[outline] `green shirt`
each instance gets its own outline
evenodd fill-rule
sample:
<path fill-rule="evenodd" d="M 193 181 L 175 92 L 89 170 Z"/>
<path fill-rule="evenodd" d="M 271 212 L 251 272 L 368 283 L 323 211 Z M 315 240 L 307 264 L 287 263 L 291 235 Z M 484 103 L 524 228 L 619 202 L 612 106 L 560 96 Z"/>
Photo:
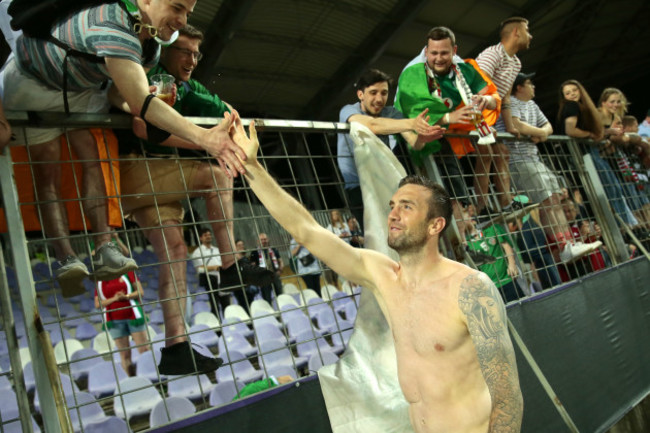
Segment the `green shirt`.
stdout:
<path fill-rule="evenodd" d="M 504 228 L 501 224 L 495 224 L 485 228 L 481 233 L 479 230 L 479 236 L 471 237 L 468 233 L 467 238 L 469 248 L 473 251 L 477 251 L 496 258 L 495 263 L 481 265 L 479 269 L 490 277 L 498 288 L 512 281 L 512 279 L 507 273 L 508 262 L 501 244 L 506 243 L 515 249 L 510 241 Z"/>
<path fill-rule="evenodd" d="M 462 101 L 461 95 L 456 87 L 454 74 L 436 77 L 440 90 L 442 99 L 432 95 L 429 89 L 428 79 L 424 63 L 416 63 L 406 69 L 400 74 L 395 102 L 395 107 L 408 118 L 416 118 L 425 108 L 429 108 L 429 121 L 432 125 L 439 121 L 445 114 L 455 110 Z M 487 84 L 480 74 L 474 68 L 471 64 L 459 62 L 458 66 L 472 92 L 477 95 Z M 424 148 L 420 150 L 408 149 L 416 165 L 421 165 L 424 158 L 440 151 L 441 145 L 438 140 L 426 144 Z M 443 101 L 447 101 L 449 108 Z"/>

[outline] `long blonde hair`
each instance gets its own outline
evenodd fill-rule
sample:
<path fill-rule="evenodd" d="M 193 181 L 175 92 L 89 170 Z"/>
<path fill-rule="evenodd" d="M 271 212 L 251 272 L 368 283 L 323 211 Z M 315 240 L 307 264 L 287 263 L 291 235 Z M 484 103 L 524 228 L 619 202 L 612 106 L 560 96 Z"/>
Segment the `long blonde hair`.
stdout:
<path fill-rule="evenodd" d="M 600 96 L 599 101 L 599 107 L 602 111 L 603 104 L 608 100 L 610 96 L 617 94 L 621 97 L 621 107 L 617 110 L 616 114 L 622 119 L 626 115 L 628 108 L 629 103 L 626 97 L 622 91 L 616 88 L 610 87 L 605 89 L 604 89 Z"/>

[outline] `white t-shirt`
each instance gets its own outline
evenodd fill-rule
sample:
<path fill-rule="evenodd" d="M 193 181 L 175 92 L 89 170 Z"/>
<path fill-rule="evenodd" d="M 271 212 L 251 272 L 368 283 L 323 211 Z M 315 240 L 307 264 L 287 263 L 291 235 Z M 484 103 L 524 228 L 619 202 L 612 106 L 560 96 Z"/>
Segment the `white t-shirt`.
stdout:
<path fill-rule="evenodd" d="M 220 256 L 220 252 L 218 248 L 213 246 L 207 247 L 202 244 L 195 249 L 191 255 L 191 258 L 198 273 L 204 273 L 206 267 L 213 266 L 222 266 L 222 260 Z M 215 276 L 219 279 L 220 277 L 219 271 L 210 271 L 209 274 Z"/>

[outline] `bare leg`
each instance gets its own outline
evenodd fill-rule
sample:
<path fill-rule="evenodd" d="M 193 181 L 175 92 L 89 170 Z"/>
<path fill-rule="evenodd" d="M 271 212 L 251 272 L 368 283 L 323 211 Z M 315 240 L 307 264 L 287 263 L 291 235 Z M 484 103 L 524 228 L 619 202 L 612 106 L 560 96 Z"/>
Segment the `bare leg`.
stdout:
<path fill-rule="evenodd" d="M 186 266 L 187 250 L 180 227 L 175 226 L 179 222 L 170 220 L 162 222 L 162 228 L 146 230 L 146 235 L 160 263 L 159 274 L 159 298 L 161 302 L 165 327 L 166 347 L 187 340 L 184 316 L 186 303 Z"/>
<path fill-rule="evenodd" d="M 227 176 L 217 165 L 206 164 L 202 164 L 193 180 L 193 184 L 189 186 L 189 190 L 211 190 L 202 196 L 205 198 L 208 215 L 208 219 L 212 222 L 212 228 L 216 243 L 221 253 L 222 264 L 223 268 L 227 268 L 235 262 L 233 211 L 233 180 Z"/>
<path fill-rule="evenodd" d="M 131 334 L 131 338 L 132 337 L 134 342 L 138 347 L 138 351 L 139 353 L 143 353 L 150 350 L 150 347 L 148 343 L 148 339 L 146 331 L 139 331 L 141 332 L 136 332 Z"/>
<path fill-rule="evenodd" d="M 129 337 L 127 336 L 125 337 L 121 337 L 114 340 L 117 348 L 120 352 L 121 364 L 124 371 L 130 376 L 134 376 L 135 371 L 130 371 L 133 369 L 132 365 L 130 344 L 129 343 Z"/>
<path fill-rule="evenodd" d="M 43 228 L 47 238 L 51 239 L 57 260 L 62 260 L 69 255 L 75 255 L 69 240 L 69 227 L 66 209 L 62 202 L 60 193 L 61 185 L 60 142 L 58 138 L 50 142 L 39 145 L 29 146 L 28 152 L 32 161 L 37 163 L 32 165 L 34 172 L 34 176 L 38 205 L 41 216 Z M 40 162 L 49 162 L 44 164 Z"/>
<path fill-rule="evenodd" d="M 512 202 L 513 198 L 510 189 L 510 179 L 509 164 L 510 156 L 509 151 L 506 145 L 502 143 L 497 143 L 494 147 L 493 160 L 495 168 L 495 186 L 501 207 L 506 207 Z"/>
<path fill-rule="evenodd" d="M 540 220 L 543 229 L 547 236 L 548 237 L 553 236 L 558 233 L 567 234 L 565 233 L 571 232 L 563 210 L 560 203 L 560 196 L 557 194 L 553 194 L 552 196 L 542 201 L 540 208 Z"/>
<path fill-rule="evenodd" d="M 81 194 L 83 198 L 83 207 L 85 214 L 89 219 L 94 233 L 99 233 L 95 235 L 95 242 L 96 248 L 110 241 L 110 228 L 108 225 L 106 189 L 105 187 L 101 164 L 98 160 L 99 156 L 95 139 L 89 130 L 73 130 L 68 133 L 68 139 L 78 158 L 82 160 L 83 176 L 81 180 Z"/>
<path fill-rule="evenodd" d="M 476 145 L 477 157 L 474 169 L 474 186 L 477 199 L 477 213 L 479 213 L 487 206 L 487 202 L 486 198 L 489 191 L 490 176 L 492 161 L 492 150 L 490 145 Z"/>

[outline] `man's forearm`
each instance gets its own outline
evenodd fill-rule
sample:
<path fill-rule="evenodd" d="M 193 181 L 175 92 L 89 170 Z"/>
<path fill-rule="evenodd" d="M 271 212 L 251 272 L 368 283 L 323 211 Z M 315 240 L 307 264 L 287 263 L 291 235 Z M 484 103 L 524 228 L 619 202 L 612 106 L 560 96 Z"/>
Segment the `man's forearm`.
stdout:
<path fill-rule="evenodd" d="M 253 191 L 275 220 L 286 230 L 293 236 L 297 243 L 303 245 L 307 236 L 311 226 L 318 226 L 318 224 L 307 210 L 296 200 L 279 186 L 278 184 L 264 168 L 257 161 L 246 165 L 246 178 L 250 186 Z"/>

